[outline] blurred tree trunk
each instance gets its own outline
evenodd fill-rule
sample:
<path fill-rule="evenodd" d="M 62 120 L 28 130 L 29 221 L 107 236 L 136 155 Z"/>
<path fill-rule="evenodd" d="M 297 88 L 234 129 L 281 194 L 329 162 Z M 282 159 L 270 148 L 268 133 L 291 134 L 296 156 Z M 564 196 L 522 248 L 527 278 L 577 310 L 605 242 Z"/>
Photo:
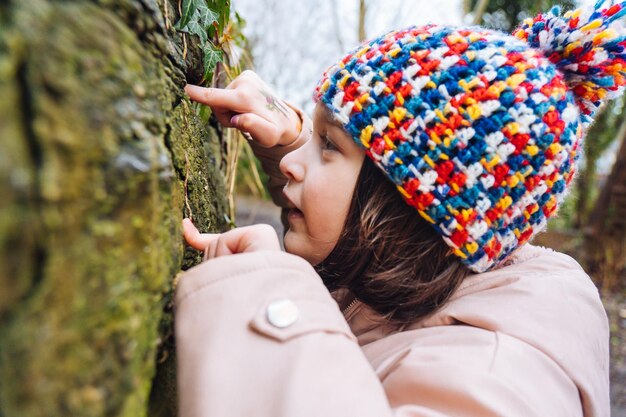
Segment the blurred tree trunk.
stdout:
<path fill-rule="evenodd" d="M 626 265 L 626 120 L 619 130 L 619 138 L 620 147 L 616 156 L 616 160 L 595 204 L 589 218 L 590 227 L 586 241 L 586 251 L 589 257 L 587 262 L 588 272 L 598 280 L 603 292 L 609 292 L 625 285 L 619 280 L 623 276 Z"/>
<path fill-rule="evenodd" d="M 595 116 L 595 120 L 583 142 L 584 150 L 584 165 L 581 170 L 579 178 L 576 182 L 577 189 L 577 194 L 576 209 L 574 215 L 572 227 L 578 230 L 584 230 L 589 222 L 589 217 L 592 204 L 598 197 L 596 186 L 597 178 L 597 163 L 602 154 L 608 149 L 614 141 L 623 135 L 619 129 L 626 129 L 626 124 L 621 122 L 626 116 L 626 108 L 623 104 L 621 99 L 618 99 L 601 108 L 600 112 Z M 622 109 L 616 112 L 616 107 Z"/>
<path fill-rule="evenodd" d="M 509 32 L 519 25 L 525 17 L 530 17 L 534 16 L 540 12 L 546 13 L 555 3 L 548 0 L 464 0 L 463 5 L 463 10 L 467 13 L 472 12 L 472 23 L 491 28 Z M 565 10 L 573 9 L 576 4 L 573 0 L 564 0 L 557 3 Z"/>
<path fill-rule="evenodd" d="M 367 12 L 367 6 L 365 0 L 359 0 L 359 8 L 358 31 L 358 41 L 361 42 L 365 41 L 367 37 L 365 23 Z"/>
<path fill-rule="evenodd" d="M 473 13 L 473 20 L 472 24 L 477 25 L 479 25 L 482 21 L 485 13 L 489 4 L 489 0 L 477 0 Z"/>
<path fill-rule="evenodd" d="M 179 18 L 177 0 L 23 1 L 0 0 L 0 305 L 0 417 L 175 415 L 175 369 L 168 302 L 171 296 L 173 279 L 184 264 L 189 266 L 198 260 L 191 251 L 184 255 L 180 224 L 184 212 L 204 230 L 224 230 L 227 210 L 223 174 L 219 168 L 224 156 L 218 134 L 200 121 L 182 90 L 186 80 L 197 83 L 202 76 L 201 57 L 192 39 L 186 37 L 187 53 L 183 59 L 183 39 L 171 26 Z"/>

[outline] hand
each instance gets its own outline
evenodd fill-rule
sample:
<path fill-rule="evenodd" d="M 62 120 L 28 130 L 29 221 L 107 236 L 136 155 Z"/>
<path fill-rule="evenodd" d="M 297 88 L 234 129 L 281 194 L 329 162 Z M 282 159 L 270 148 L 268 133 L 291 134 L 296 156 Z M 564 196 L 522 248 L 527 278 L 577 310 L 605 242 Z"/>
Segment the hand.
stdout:
<path fill-rule="evenodd" d="M 291 143 L 298 137 L 301 127 L 300 117 L 294 110 L 272 94 L 269 88 L 257 74 L 247 69 L 231 82 L 225 89 L 200 87 L 188 84 L 185 89 L 190 99 L 210 106 L 218 121 L 226 127 L 233 127 L 250 134 L 254 141 L 265 147 L 272 147 L 276 145 L 287 145 Z"/>
<path fill-rule="evenodd" d="M 280 246 L 276 232 L 271 226 L 263 224 L 256 225 L 237 228 L 221 234 L 212 234 L 200 233 L 190 220 L 186 218 L 183 221 L 183 235 L 187 243 L 194 248 L 198 250 L 204 250 L 204 260 L 215 258 L 221 256 L 247 252 L 251 252 L 263 250 L 275 250 L 280 251 Z"/>

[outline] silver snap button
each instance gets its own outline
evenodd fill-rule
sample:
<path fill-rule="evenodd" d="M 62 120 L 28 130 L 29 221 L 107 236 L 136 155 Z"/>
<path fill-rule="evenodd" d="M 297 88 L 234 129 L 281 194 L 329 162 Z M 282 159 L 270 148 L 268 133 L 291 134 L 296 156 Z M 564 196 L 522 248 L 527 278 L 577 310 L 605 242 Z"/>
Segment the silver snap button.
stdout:
<path fill-rule="evenodd" d="M 282 299 L 272 302 L 267 308 L 267 319 L 274 327 L 283 328 L 292 325 L 298 318 L 299 314 L 299 310 L 295 303 L 288 299 Z"/>

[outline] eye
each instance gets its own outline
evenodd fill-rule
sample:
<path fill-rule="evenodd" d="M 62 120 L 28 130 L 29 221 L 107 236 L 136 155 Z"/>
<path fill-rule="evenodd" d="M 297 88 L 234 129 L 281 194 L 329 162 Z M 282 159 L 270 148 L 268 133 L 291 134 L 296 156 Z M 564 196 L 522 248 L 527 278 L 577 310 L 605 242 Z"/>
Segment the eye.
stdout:
<path fill-rule="evenodd" d="M 338 149 L 332 141 L 327 135 L 323 135 L 322 137 L 321 135 L 322 145 L 322 150 L 325 151 L 334 151 L 338 150 Z"/>

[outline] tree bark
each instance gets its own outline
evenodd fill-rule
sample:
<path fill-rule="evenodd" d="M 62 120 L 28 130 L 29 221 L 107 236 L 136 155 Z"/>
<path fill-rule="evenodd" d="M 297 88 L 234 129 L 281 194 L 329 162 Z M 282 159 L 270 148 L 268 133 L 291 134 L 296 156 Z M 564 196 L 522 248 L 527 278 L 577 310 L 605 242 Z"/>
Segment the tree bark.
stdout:
<path fill-rule="evenodd" d="M 223 157 L 219 134 L 202 124 L 182 90 L 186 81 L 197 82 L 202 76 L 199 52 L 188 37 L 188 53 L 184 60 L 182 37 L 171 27 L 178 15 L 176 0 L 16 1 L 0 0 L 0 326 L 0 416 L 132 416 L 176 414 L 175 377 L 169 301 L 176 273 L 198 261 L 198 254 L 184 248 L 180 226 L 183 215 L 190 216 L 202 230 L 222 231 L 228 226 L 223 174 L 219 168 Z"/>

